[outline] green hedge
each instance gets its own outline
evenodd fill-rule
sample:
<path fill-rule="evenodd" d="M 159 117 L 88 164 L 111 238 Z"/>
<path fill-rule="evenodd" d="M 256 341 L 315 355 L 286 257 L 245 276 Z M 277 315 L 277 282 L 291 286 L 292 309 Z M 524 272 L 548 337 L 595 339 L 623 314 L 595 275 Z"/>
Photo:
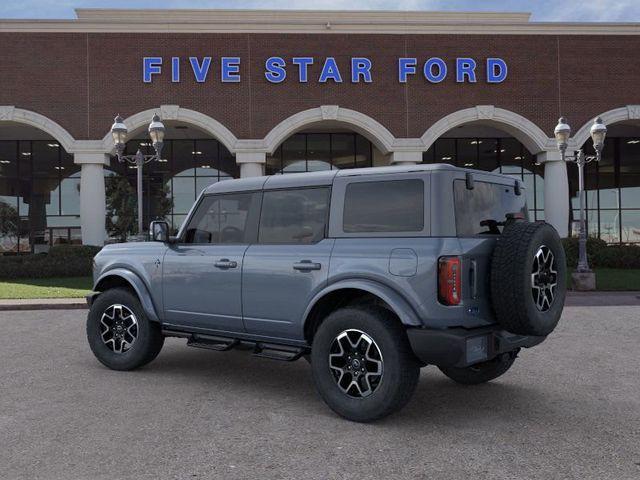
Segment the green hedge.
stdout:
<path fill-rule="evenodd" d="M 0 256 L 0 279 L 39 278 L 88 276 L 92 274 L 92 259 L 101 247 L 61 245 L 53 247 L 47 253 L 11 256 Z"/>
<path fill-rule="evenodd" d="M 595 238 L 588 238 L 587 243 L 587 256 L 590 267 L 596 268 L 632 269 L 636 269 L 640 268 L 640 246 L 632 245 L 607 245 L 605 241 Z M 578 256 L 578 238 L 568 238 L 563 240 L 568 266 L 573 267 L 577 266 Z"/>

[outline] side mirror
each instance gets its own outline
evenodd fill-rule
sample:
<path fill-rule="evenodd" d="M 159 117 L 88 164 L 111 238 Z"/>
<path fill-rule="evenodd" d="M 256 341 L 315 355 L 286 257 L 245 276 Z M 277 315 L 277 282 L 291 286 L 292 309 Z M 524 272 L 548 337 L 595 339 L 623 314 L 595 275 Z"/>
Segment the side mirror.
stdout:
<path fill-rule="evenodd" d="M 152 241 L 156 241 L 165 243 L 169 241 L 169 228 L 167 222 L 163 221 L 152 221 L 150 225 L 151 239 Z"/>

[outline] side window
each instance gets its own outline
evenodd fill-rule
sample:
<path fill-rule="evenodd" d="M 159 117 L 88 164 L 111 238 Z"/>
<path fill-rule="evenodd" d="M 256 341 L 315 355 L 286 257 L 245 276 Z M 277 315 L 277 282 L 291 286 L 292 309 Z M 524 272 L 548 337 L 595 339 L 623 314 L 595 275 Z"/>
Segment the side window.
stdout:
<path fill-rule="evenodd" d="M 264 191 L 259 230 L 259 242 L 271 244 L 309 244 L 317 242 L 324 238 L 329 204 L 329 188 L 304 188 L 302 189 L 295 189 L 271 191 Z"/>
<path fill-rule="evenodd" d="M 379 181 L 369 182 L 355 182 L 347 185 L 345 196 L 343 220 L 343 232 L 348 233 L 375 232 L 418 232 L 424 230 L 424 182 L 419 179 L 410 179 L 406 180 Z"/>
<path fill-rule="evenodd" d="M 204 197 L 190 221 L 185 232 L 185 243 L 198 244 L 227 244 L 250 243 L 255 235 L 255 228 L 258 206 L 259 194 L 253 193 L 235 193 L 209 196 Z"/>
<path fill-rule="evenodd" d="M 525 195 L 516 195 L 512 186 L 476 181 L 472 190 L 466 188 L 466 182 L 462 180 L 454 180 L 454 201 L 456 230 L 458 236 L 472 236 L 480 234 L 499 234 L 503 228 L 497 224 L 506 221 L 506 215 L 510 213 L 522 213 L 528 220 L 528 214 Z"/>

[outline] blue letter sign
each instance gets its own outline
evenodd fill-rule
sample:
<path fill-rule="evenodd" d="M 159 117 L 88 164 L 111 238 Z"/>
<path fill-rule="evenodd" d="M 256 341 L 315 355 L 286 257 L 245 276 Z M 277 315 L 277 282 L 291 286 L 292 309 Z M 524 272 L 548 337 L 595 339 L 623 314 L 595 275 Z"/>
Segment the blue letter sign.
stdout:
<path fill-rule="evenodd" d="M 334 57 L 327 57 L 324 64 L 320 75 L 319 82 L 324 83 L 331 79 L 338 83 L 342 83 L 342 80 L 340 72 Z"/>
<path fill-rule="evenodd" d="M 487 83 L 501 83 L 506 79 L 508 70 L 506 62 L 500 58 L 487 58 Z"/>
<path fill-rule="evenodd" d="M 284 59 L 280 57 L 271 57 L 266 60 L 265 65 L 266 73 L 265 71 L 265 76 L 268 81 L 272 83 L 280 83 L 285 80 L 286 76 L 285 63 Z"/>
<path fill-rule="evenodd" d="M 211 57 L 204 57 L 201 65 L 198 62 L 198 57 L 190 57 L 190 61 L 194 76 L 197 82 L 201 83 L 205 82 L 210 66 L 211 62 Z"/>
<path fill-rule="evenodd" d="M 143 83 L 151 83 L 152 79 L 152 75 L 161 73 L 162 57 L 143 57 Z"/>
<path fill-rule="evenodd" d="M 471 57 L 461 57 L 449 59 L 433 56 L 425 60 L 414 57 L 397 57 L 397 83 L 406 83 L 417 74 L 418 68 L 422 68 L 422 75 L 427 82 L 433 84 L 441 83 L 451 77 L 448 72 L 455 72 L 455 83 L 476 83 L 478 76 L 483 77 L 487 84 L 496 84 L 504 82 L 508 75 L 508 64 L 503 58 L 489 57 L 481 61 L 486 61 L 486 69 L 477 69 L 478 60 Z M 275 84 L 290 81 L 307 84 L 310 80 L 319 83 L 331 82 L 338 84 L 343 83 L 343 77 L 335 57 L 331 56 L 318 59 L 310 56 L 287 57 L 283 56 L 269 56 L 264 62 L 264 75 L 267 82 Z M 163 57 L 157 56 L 143 57 L 143 83 L 151 83 L 158 78 L 164 77 L 166 82 L 180 83 L 183 77 L 181 67 L 182 57 L 169 57 L 167 63 L 168 69 L 163 76 Z M 350 57 L 348 65 L 345 58 L 343 67 L 351 70 L 346 74 L 351 83 L 370 83 L 374 82 L 373 61 L 367 57 Z M 241 57 L 215 57 L 220 60 L 220 76 L 218 81 L 222 83 L 241 83 Z M 208 74 L 211 68 L 212 56 L 204 57 L 188 57 L 195 81 L 203 84 L 210 78 Z M 294 71 L 288 73 L 287 68 L 297 69 L 297 76 Z"/>

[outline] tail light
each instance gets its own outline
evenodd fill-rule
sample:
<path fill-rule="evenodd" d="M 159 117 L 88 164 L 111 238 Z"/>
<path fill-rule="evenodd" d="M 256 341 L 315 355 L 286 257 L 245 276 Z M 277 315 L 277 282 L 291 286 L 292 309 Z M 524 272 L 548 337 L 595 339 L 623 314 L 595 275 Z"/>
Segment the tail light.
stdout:
<path fill-rule="evenodd" d="M 446 257 L 440 257 L 438 263 L 438 293 L 439 301 L 445 305 L 459 305 L 461 298 L 461 262 L 459 257 L 450 256 Z"/>

